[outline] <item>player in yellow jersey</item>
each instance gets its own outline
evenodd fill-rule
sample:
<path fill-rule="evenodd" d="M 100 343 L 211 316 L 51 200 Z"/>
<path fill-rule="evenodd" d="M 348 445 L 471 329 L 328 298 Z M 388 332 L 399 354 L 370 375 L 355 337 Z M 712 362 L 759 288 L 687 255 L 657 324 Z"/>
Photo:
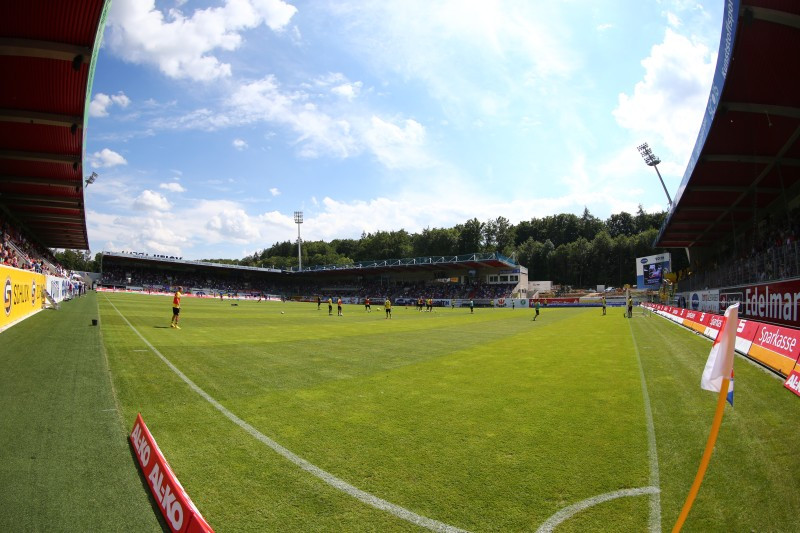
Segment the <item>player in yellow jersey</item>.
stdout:
<path fill-rule="evenodd" d="M 182 293 L 183 288 L 179 286 L 174 294 L 173 301 L 173 314 L 171 322 L 171 328 L 181 329 L 178 323 L 180 315 L 180 304 Z"/>
<path fill-rule="evenodd" d="M 386 316 L 385 319 L 391 319 L 391 315 L 392 305 L 391 301 L 387 295 L 384 304 Z"/>

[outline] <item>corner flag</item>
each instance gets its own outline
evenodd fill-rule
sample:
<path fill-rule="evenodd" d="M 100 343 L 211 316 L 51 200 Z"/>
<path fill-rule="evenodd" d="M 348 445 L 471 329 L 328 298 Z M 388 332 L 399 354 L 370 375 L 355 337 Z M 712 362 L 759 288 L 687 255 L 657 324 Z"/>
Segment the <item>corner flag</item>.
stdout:
<path fill-rule="evenodd" d="M 733 364 L 737 329 L 738 325 L 738 310 L 739 302 L 728 307 L 725 312 L 725 320 L 722 328 L 716 338 L 711 350 L 701 378 L 701 389 L 719 393 L 724 379 L 730 379 L 727 396 L 727 401 L 733 406 Z"/>
<path fill-rule="evenodd" d="M 716 338 L 709 355 L 701 380 L 701 388 L 707 390 L 718 392 L 717 406 L 706 446 L 696 476 L 680 514 L 672 531 L 676 533 L 680 532 L 698 492 L 711 457 L 720 427 L 724 411 L 725 399 L 733 405 L 733 364 L 736 336 L 738 325 L 738 310 L 739 302 L 726 309 L 724 322 L 722 328 Z M 727 389 L 727 393 L 722 389 Z"/>

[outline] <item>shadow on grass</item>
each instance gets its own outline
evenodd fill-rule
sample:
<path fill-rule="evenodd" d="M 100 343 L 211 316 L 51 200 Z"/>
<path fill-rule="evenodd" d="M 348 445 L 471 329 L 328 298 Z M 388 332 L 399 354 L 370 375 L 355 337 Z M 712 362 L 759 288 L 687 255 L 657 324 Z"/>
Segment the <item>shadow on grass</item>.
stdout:
<path fill-rule="evenodd" d="M 136 452 L 130 440 L 126 438 L 128 444 L 128 448 L 133 465 L 138 475 L 143 490 L 147 495 L 149 501 L 154 514 L 160 526 L 165 533 L 171 533 L 171 530 L 162 514 L 160 506 L 152 494 L 148 480 L 146 479 L 137 459 Z"/>
<path fill-rule="evenodd" d="M 154 326 L 155 329 L 169 329 L 172 327 L 170 326 Z"/>

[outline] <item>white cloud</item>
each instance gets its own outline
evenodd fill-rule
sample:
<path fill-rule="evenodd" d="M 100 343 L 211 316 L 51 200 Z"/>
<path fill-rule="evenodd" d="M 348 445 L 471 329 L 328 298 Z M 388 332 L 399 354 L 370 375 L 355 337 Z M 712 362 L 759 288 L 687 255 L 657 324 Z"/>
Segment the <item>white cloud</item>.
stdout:
<path fill-rule="evenodd" d="M 105 117 L 109 115 L 108 108 L 114 105 L 125 108 L 130 104 L 130 99 L 122 92 L 120 92 L 115 95 L 107 95 L 103 93 L 96 93 L 89 106 L 89 113 L 91 117 Z"/>
<path fill-rule="evenodd" d="M 346 99 L 350 101 L 354 100 L 359 94 L 363 85 L 362 81 L 351 83 L 347 83 L 335 86 L 331 90 L 332 93 Z"/>
<path fill-rule="evenodd" d="M 177 182 L 170 182 L 168 183 L 161 183 L 159 186 L 160 188 L 168 191 L 173 192 L 181 193 L 187 190 Z"/>
<path fill-rule="evenodd" d="M 433 164 L 425 149 L 425 127 L 414 119 L 381 118 L 375 115 L 360 116 L 360 110 L 351 110 L 348 115 L 338 111 L 336 115 L 324 111 L 316 104 L 310 101 L 312 95 L 308 93 L 283 89 L 273 75 L 239 86 L 230 97 L 226 110 L 219 112 L 206 109 L 199 109 L 177 118 L 165 118 L 155 124 L 160 128 L 215 129 L 262 122 L 281 125 L 290 129 L 296 136 L 294 141 L 298 156 L 309 158 L 328 156 L 343 158 L 356 157 L 368 149 L 380 163 L 390 169 L 427 167 Z"/>
<path fill-rule="evenodd" d="M 168 200 L 162 195 L 156 192 L 149 190 L 145 190 L 133 201 L 133 208 L 138 210 L 163 212 L 168 211 L 172 206 Z"/>
<path fill-rule="evenodd" d="M 127 165 L 127 162 L 122 155 L 107 148 L 94 153 L 87 157 L 92 168 L 108 168 L 120 165 Z"/>
<path fill-rule="evenodd" d="M 232 146 L 233 144 L 234 148 L 240 151 L 244 150 L 244 149 L 248 148 L 248 144 L 245 140 L 237 138 L 232 141 Z"/>
<path fill-rule="evenodd" d="M 237 49 L 242 43 L 241 32 L 264 24 L 275 32 L 283 31 L 297 11 L 295 7 L 281 0 L 226 0 L 223 6 L 196 10 L 189 15 L 184 14 L 179 6 L 164 13 L 156 7 L 154 0 L 117 0 L 112 3 L 108 26 L 107 41 L 112 52 L 128 62 L 156 65 L 162 73 L 173 78 L 187 78 L 198 81 L 207 81 L 231 76 L 231 65 L 219 60 L 214 54 L 220 52 L 227 52 Z"/>
<path fill-rule="evenodd" d="M 513 116 L 523 102 L 534 100 L 542 94 L 552 94 L 569 75 L 581 68 L 577 54 L 571 50 L 573 30 L 559 3 L 516 3 L 449 0 L 433 3 L 423 0 L 406 0 L 402 2 L 373 2 L 354 5 L 343 2 L 331 4 L 332 15 L 347 23 L 347 31 L 343 33 L 347 48 L 361 60 L 381 72 L 388 71 L 423 85 L 426 96 L 437 100 L 451 122 L 466 125 L 471 123 L 488 95 L 497 95 L 493 101 L 503 106 L 489 106 L 483 113 L 495 113 L 499 117 Z"/>
<path fill-rule="evenodd" d="M 274 187 L 269 189 L 270 194 L 274 197 L 279 196 L 281 193 L 279 189 Z"/>
<path fill-rule="evenodd" d="M 646 73 L 643 79 L 635 85 L 632 95 L 620 94 L 618 107 L 612 112 L 618 124 L 643 138 L 647 138 L 656 153 L 665 149 L 674 154 L 679 154 L 687 160 L 695 141 L 711 85 L 716 58 L 705 45 L 694 42 L 668 28 L 661 44 L 653 46 L 650 56 L 641 61 Z"/>
<path fill-rule="evenodd" d="M 221 238 L 238 243 L 249 243 L 260 239 L 260 232 L 257 226 L 251 218 L 243 209 L 233 209 L 222 211 L 212 216 L 206 224 L 206 229 L 216 234 Z"/>
<path fill-rule="evenodd" d="M 418 122 L 408 119 L 399 125 L 385 121 L 377 117 L 371 117 L 371 127 L 363 135 L 365 143 L 382 164 L 390 169 L 407 168 L 417 168 L 431 165 L 430 161 L 423 151 L 425 136 L 425 128 Z"/>

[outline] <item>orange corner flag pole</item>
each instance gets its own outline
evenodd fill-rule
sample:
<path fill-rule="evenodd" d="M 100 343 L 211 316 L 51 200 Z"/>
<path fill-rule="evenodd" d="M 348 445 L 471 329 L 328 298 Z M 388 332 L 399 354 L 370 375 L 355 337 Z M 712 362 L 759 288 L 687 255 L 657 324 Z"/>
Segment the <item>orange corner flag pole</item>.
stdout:
<path fill-rule="evenodd" d="M 702 458 L 695 478 L 680 514 L 671 533 L 676 533 L 680 532 L 693 504 L 703 480 L 706 471 L 714 448 L 723 416 L 730 379 L 728 378 L 723 378 L 719 393 L 717 405 L 710 432 Z"/>

